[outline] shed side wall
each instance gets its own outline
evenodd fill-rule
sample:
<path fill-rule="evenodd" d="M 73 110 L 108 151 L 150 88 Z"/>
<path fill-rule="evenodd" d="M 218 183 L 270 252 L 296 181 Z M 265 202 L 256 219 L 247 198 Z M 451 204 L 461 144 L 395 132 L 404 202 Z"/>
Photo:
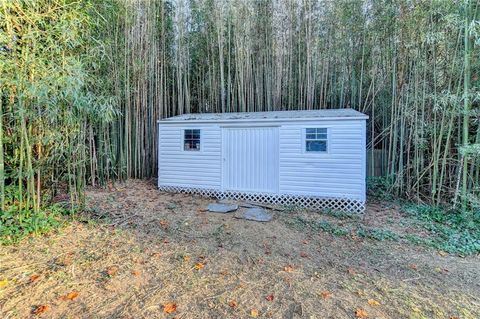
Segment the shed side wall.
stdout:
<path fill-rule="evenodd" d="M 176 124 L 168 124 L 164 125 L 160 124 L 159 131 L 159 153 L 158 186 L 195 187 L 209 189 L 219 190 L 221 186 L 221 131 L 218 125 L 187 123 L 182 125 Z M 201 151 L 183 151 L 183 145 L 184 129 L 201 129 Z"/>
<path fill-rule="evenodd" d="M 331 197 L 347 197 L 365 201 L 365 172 L 366 166 L 365 159 L 365 119 L 355 120 L 324 120 L 299 122 L 280 121 L 268 124 L 279 125 L 279 193 L 284 194 Z M 221 140 L 221 124 L 190 123 L 186 122 L 184 124 L 160 123 L 159 136 L 159 186 L 169 186 L 199 188 L 215 190 L 221 190 L 222 183 Z M 329 154 L 314 154 L 305 152 L 304 135 L 304 128 L 327 127 L 329 138 Z M 183 132 L 185 128 L 201 128 L 201 152 L 183 151 L 182 147 L 183 139 Z M 249 125 L 263 125 L 252 121 Z M 228 123 L 228 127 L 235 126 L 235 123 Z"/>
<path fill-rule="evenodd" d="M 282 124 L 280 131 L 280 166 L 279 187 L 280 193 L 287 194 L 334 197 L 342 197 L 346 196 L 365 201 L 365 120 L 343 120 L 339 121 L 295 122 Z M 305 128 L 317 128 L 328 127 L 328 153 L 324 154 L 305 153 L 304 133 Z"/>

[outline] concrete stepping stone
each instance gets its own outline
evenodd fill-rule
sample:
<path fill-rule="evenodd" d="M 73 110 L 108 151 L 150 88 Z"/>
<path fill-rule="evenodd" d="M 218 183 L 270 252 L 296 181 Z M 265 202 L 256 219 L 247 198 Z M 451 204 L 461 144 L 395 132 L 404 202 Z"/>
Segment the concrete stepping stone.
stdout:
<path fill-rule="evenodd" d="M 239 215 L 237 218 L 240 218 L 253 221 L 263 222 L 267 222 L 272 220 L 273 216 L 274 215 L 268 212 L 264 209 L 259 207 L 252 207 L 254 208 L 250 208 L 246 209 L 244 213 Z"/>
<path fill-rule="evenodd" d="M 216 203 L 210 203 L 208 206 L 208 211 L 218 213 L 228 213 L 236 211 L 238 209 L 238 205 L 236 204 Z"/>

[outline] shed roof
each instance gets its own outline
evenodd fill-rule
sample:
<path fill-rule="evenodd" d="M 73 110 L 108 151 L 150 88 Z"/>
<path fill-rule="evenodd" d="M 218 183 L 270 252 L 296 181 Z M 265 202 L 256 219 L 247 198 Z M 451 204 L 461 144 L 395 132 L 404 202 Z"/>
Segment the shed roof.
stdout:
<path fill-rule="evenodd" d="M 310 110 L 280 111 L 254 112 L 242 112 L 220 113 L 195 113 L 185 114 L 167 118 L 161 120 L 161 122 L 173 122 L 186 121 L 207 122 L 247 120 L 285 120 L 294 119 L 298 120 L 305 119 L 311 120 L 312 119 L 367 119 L 368 116 L 355 110 L 345 108 L 347 109 L 332 109 Z"/>

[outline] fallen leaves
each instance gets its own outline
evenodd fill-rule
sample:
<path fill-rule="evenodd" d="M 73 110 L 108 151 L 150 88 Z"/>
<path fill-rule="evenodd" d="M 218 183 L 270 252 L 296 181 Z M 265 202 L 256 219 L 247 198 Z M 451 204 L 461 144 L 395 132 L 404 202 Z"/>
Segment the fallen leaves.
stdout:
<path fill-rule="evenodd" d="M 350 267 L 347 269 L 348 274 L 353 275 L 357 274 L 356 273 L 356 270 L 354 268 Z"/>
<path fill-rule="evenodd" d="M 77 298 L 79 296 L 79 292 L 75 290 L 73 291 L 72 291 L 65 295 L 60 298 L 61 299 L 66 301 L 67 300 L 73 300 Z"/>
<path fill-rule="evenodd" d="M 435 270 L 436 272 L 441 273 L 448 273 L 449 271 L 448 269 L 444 268 L 436 267 Z"/>
<path fill-rule="evenodd" d="M 239 306 L 238 305 L 237 301 L 233 300 L 231 300 L 228 304 L 231 308 L 235 308 Z"/>
<path fill-rule="evenodd" d="M 301 252 L 300 255 L 300 257 L 304 258 L 308 258 L 309 257 L 308 253 L 305 252 Z"/>
<path fill-rule="evenodd" d="M 418 268 L 416 264 L 411 264 L 410 263 L 409 268 L 416 271 L 417 269 L 418 271 Z"/>
<path fill-rule="evenodd" d="M 30 276 L 30 283 L 33 283 L 37 281 L 38 279 L 39 281 L 40 275 L 36 274 L 34 274 Z"/>
<path fill-rule="evenodd" d="M 163 310 L 164 312 L 169 314 L 175 312 L 177 309 L 177 305 L 174 303 L 166 303 L 165 305 L 164 303 Z"/>
<path fill-rule="evenodd" d="M 284 271 L 287 272 L 292 272 L 294 271 L 294 267 L 292 265 L 288 265 L 284 267 Z"/>
<path fill-rule="evenodd" d="M 367 301 L 369 305 L 374 306 L 379 306 L 380 304 L 379 302 L 374 299 L 368 299 L 368 301 Z"/>
<path fill-rule="evenodd" d="M 271 253 L 271 246 L 267 243 L 263 243 L 264 249 L 265 256 L 266 255 L 270 255 Z"/>
<path fill-rule="evenodd" d="M 360 308 L 358 308 L 355 313 L 355 316 L 358 318 L 368 318 L 368 314 L 364 309 Z"/>
<path fill-rule="evenodd" d="M 2 279 L 4 280 L 0 280 L 0 289 L 8 285 L 8 280 L 6 279 Z"/>
<path fill-rule="evenodd" d="M 138 270 L 133 270 L 131 273 L 132 275 L 137 277 L 140 276 L 141 272 Z"/>
<path fill-rule="evenodd" d="M 48 305 L 39 305 L 33 309 L 32 314 L 37 315 L 43 314 L 43 313 L 47 312 L 50 308 L 50 306 Z"/>
<path fill-rule="evenodd" d="M 320 291 L 320 295 L 323 299 L 327 299 L 331 296 L 331 292 L 327 291 L 322 291 L 321 293 Z"/>
<path fill-rule="evenodd" d="M 111 277 L 115 276 L 118 272 L 119 268 L 116 266 L 109 266 L 106 270 L 107 275 Z"/>
<path fill-rule="evenodd" d="M 159 221 L 159 224 L 165 229 L 167 229 L 169 225 L 169 222 L 166 220 L 163 219 Z"/>
<path fill-rule="evenodd" d="M 197 263 L 196 263 L 194 267 L 196 270 L 200 270 L 204 268 L 205 266 L 205 264 L 200 262 L 199 262 Z"/>
<path fill-rule="evenodd" d="M 254 308 L 255 309 L 252 309 L 250 313 L 251 317 L 255 317 L 254 318 L 258 317 L 259 313 L 259 312 L 258 310 Z"/>
<path fill-rule="evenodd" d="M 267 296 L 264 298 L 268 301 L 273 301 L 274 299 L 274 295 L 272 294 Z"/>

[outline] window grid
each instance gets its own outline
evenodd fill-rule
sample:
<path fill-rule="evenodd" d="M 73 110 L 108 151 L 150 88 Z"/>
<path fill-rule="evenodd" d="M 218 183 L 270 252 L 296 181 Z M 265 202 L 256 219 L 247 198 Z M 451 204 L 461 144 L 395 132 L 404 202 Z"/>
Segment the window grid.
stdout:
<path fill-rule="evenodd" d="M 200 135 L 200 129 L 185 129 L 184 132 L 184 150 L 187 151 L 199 151 L 201 142 Z"/>
<path fill-rule="evenodd" d="M 313 153 L 327 153 L 328 149 L 328 137 L 327 128 L 307 128 L 305 132 L 305 151 Z"/>

